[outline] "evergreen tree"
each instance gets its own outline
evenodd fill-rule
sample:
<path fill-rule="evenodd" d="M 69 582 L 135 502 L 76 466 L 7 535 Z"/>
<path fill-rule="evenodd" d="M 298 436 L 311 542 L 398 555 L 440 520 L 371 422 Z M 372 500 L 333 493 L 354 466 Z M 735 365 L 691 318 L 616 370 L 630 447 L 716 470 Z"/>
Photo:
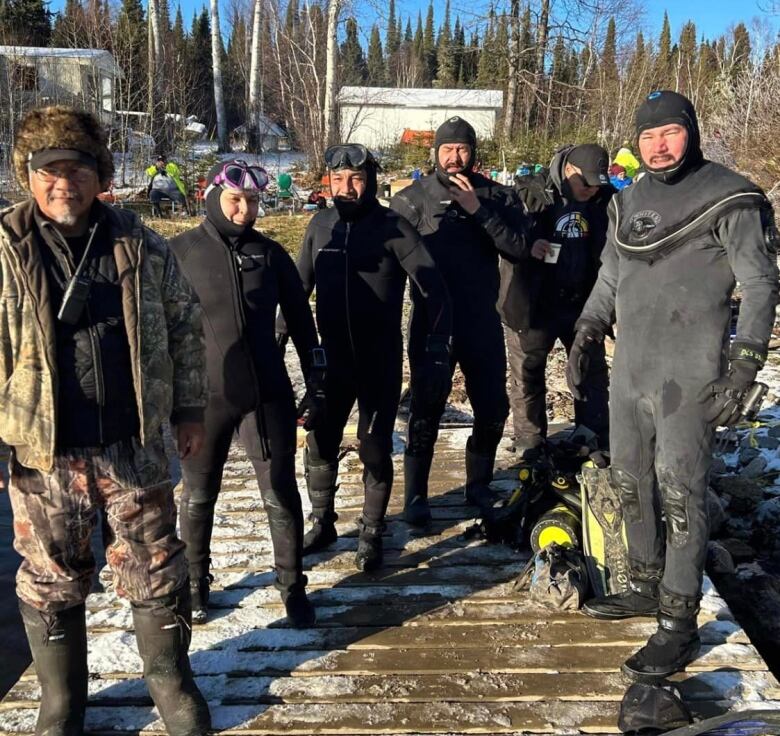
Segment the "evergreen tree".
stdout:
<path fill-rule="evenodd" d="M 400 35 L 397 28 L 395 9 L 395 0 L 390 0 L 388 11 L 389 15 L 386 33 L 386 52 L 389 59 L 400 49 Z"/>
<path fill-rule="evenodd" d="M 695 83 L 695 71 L 697 64 L 697 41 L 695 24 L 689 21 L 682 26 L 676 55 L 673 60 L 677 73 L 677 91 L 688 96 L 692 94 Z"/>
<path fill-rule="evenodd" d="M 214 102 L 210 18 L 209 9 L 204 6 L 200 14 L 195 17 L 189 45 L 188 66 L 192 71 L 192 92 L 190 96 L 191 106 L 188 112 L 198 115 L 199 120 L 212 129 L 216 124 L 216 114 Z"/>
<path fill-rule="evenodd" d="M 425 86 L 429 86 L 436 77 L 437 69 L 436 47 L 434 35 L 434 10 L 432 0 L 430 0 L 428 8 L 423 36 L 423 81 Z"/>
<path fill-rule="evenodd" d="M 56 48 L 79 48 L 87 45 L 86 18 L 82 4 L 79 0 L 66 0 L 63 10 L 55 16 L 51 34 L 50 44 Z"/>
<path fill-rule="evenodd" d="M 51 14 L 48 10 L 47 5 L 43 0 L 3 0 L 0 4 L 0 43 L 12 45 L 33 46 L 47 46 L 52 35 Z"/>
<path fill-rule="evenodd" d="M 744 23 L 740 23 L 733 29 L 733 40 L 732 53 L 733 67 L 735 71 L 743 69 L 747 66 L 750 60 L 751 52 L 751 43 L 749 33 Z"/>
<path fill-rule="evenodd" d="M 654 86 L 658 89 L 668 88 L 670 86 L 671 68 L 671 30 L 668 15 L 665 11 L 661 33 L 659 39 L 658 49 L 653 77 Z"/>
<path fill-rule="evenodd" d="M 386 74 L 385 63 L 380 34 L 378 26 L 375 23 L 372 28 L 368 49 L 367 64 L 368 74 L 367 81 L 369 86 L 373 86 L 380 87 L 386 85 Z"/>
<path fill-rule="evenodd" d="M 147 24 L 144 9 L 140 0 L 123 0 L 117 19 L 114 49 L 115 58 L 123 71 L 123 76 L 117 80 L 117 93 L 120 109 L 137 110 L 144 106 L 147 96 Z"/>
<path fill-rule="evenodd" d="M 454 87 L 457 79 L 457 73 L 450 18 L 450 1 L 446 0 L 444 21 L 440 29 L 438 40 L 436 53 L 437 57 L 437 63 L 436 86 L 443 88 L 450 88 Z"/>
<path fill-rule="evenodd" d="M 453 49 L 454 71 L 454 80 L 456 84 L 460 83 L 462 79 L 462 73 L 463 59 L 465 51 L 465 35 L 458 16 L 456 19 L 453 35 Z"/>
<path fill-rule="evenodd" d="M 403 43 L 412 46 L 414 38 L 411 23 L 411 19 L 407 16 L 407 22 L 403 38 Z"/>
<path fill-rule="evenodd" d="M 346 22 L 346 30 L 345 39 L 340 48 L 340 64 L 342 84 L 349 86 L 359 86 L 365 84 L 368 74 L 365 56 L 358 38 L 358 25 L 353 17 L 349 17 Z"/>
<path fill-rule="evenodd" d="M 612 95 L 616 90 L 618 83 L 618 71 L 616 57 L 616 27 L 614 17 L 610 17 L 608 24 L 601 56 L 601 67 L 602 91 Z"/>
<path fill-rule="evenodd" d="M 533 41 L 533 35 L 530 5 L 526 7 L 521 20 L 520 39 L 520 69 L 531 72 L 534 70 L 536 53 Z"/>
<path fill-rule="evenodd" d="M 496 65 L 495 26 L 496 23 L 495 12 L 491 5 L 480 52 L 476 78 L 477 86 L 481 88 L 489 88 L 495 85 L 497 78 Z"/>

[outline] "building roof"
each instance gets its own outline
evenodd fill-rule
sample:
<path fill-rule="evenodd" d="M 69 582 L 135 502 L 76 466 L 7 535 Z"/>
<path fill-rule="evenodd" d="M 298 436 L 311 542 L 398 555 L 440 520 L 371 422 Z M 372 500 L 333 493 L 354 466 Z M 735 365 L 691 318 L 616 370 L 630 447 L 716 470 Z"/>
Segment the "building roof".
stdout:
<path fill-rule="evenodd" d="M 120 76 L 121 72 L 112 54 L 104 49 L 69 48 L 30 47 L 22 46 L 0 46 L 0 56 L 35 59 L 73 59 L 80 63 L 98 63 L 113 70 L 116 76 Z"/>
<path fill-rule="evenodd" d="M 339 91 L 338 102 L 342 104 L 354 104 L 380 106 L 432 108 L 430 107 L 461 108 L 500 109 L 503 104 L 503 92 L 499 90 L 399 88 L 364 87 L 345 86 Z"/>

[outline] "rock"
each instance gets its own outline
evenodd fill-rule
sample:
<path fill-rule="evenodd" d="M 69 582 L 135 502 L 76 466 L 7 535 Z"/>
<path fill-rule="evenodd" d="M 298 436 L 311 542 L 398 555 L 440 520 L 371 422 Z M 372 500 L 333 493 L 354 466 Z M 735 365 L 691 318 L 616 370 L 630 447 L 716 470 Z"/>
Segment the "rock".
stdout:
<path fill-rule="evenodd" d="M 718 543 L 728 551 L 734 563 L 737 564 L 751 562 L 755 559 L 756 553 L 753 547 L 741 539 L 730 537 L 718 541 Z"/>
<path fill-rule="evenodd" d="M 728 496 L 730 500 L 728 504 L 729 512 L 738 518 L 744 518 L 750 516 L 758 505 L 763 501 L 763 488 L 761 484 L 752 479 L 739 476 L 721 476 L 711 478 L 711 484 L 714 489 L 721 497 Z"/>
<path fill-rule="evenodd" d="M 711 469 L 711 474 L 722 475 L 728 472 L 728 467 L 725 461 L 722 457 L 714 457 L 712 462 Z"/>
<path fill-rule="evenodd" d="M 739 453 L 739 461 L 740 465 L 745 466 L 761 455 L 760 450 L 756 448 L 750 447 L 744 447 Z"/>
<path fill-rule="evenodd" d="M 741 477 L 750 479 L 759 477 L 764 474 L 767 466 L 767 461 L 764 457 L 759 455 L 749 462 L 740 472 Z"/>
<path fill-rule="evenodd" d="M 728 550 L 718 542 L 714 541 L 709 541 L 707 549 L 706 569 L 710 575 L 729 574 L 733 574 L 736 568 L 733 560 Z"/>
<path fill-rule="evenodd" d="M 755 527 L 752 541 L 762 552 L 780 549 L 780 503 L 780 496 L 763 501 L 757 508 L 755 516 Z"/>
<path fill-rule="evenodd" d="M 773 426 L 769 427 L 768 431 L 768 435 L 777 439 L 780 440 L 780 424 L 778 424 Z"/>
<path fill-rule="evenodd" d="M 707 488 L 707 499 L 708 511 L 710 522 L 710 536 L 717 536 L 720 532 L 725 522 L 726 517 L 723 505 L 719 497 L 712 488 Z"/>
<path fill-rule="evenodd" d="M 764 434 L 756 436 L 756 441 L 759 448 L 769 449 L 776 450 L 780 444 L 780 439 L 774 437 L 767 434 Z"/>

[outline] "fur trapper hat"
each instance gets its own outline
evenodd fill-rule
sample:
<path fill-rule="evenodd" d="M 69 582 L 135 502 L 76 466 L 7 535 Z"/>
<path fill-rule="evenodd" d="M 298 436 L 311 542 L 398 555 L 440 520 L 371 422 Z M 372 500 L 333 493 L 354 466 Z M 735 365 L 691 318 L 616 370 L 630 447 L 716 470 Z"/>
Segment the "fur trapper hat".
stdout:
<path fill-rule="evenodd" d="M 24 189 L 29 189 L 28 162 L 30 155 L 46 149 L 71 149 L 83 152 L 93 157 L 97 163 L 97 174 L 102 185 L 108 186 L 113 175 L 114 169 L 113 158 L 107 144 L 107 134 L 100 122 L 93 114 L 64 106 L 50 106 L 33 110 L 26 115 L 17 129 L 13 157 L 17 180 Z"/>

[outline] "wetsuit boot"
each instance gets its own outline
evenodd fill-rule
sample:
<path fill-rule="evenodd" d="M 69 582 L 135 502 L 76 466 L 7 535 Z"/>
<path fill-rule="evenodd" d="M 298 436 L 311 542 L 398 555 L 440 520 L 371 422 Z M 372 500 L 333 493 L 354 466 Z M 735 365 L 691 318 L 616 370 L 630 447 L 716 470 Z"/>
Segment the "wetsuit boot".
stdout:
<path fill-rule="evenodd" d="M 334 510 L 338 467 L 334 464 L 314 464 L 310 462 L 308 451 L 304 451 L 304 460 L 305 476 L 312 509 L 309 519 L 314 523 L 311 528 L 303 537 L 303 554 L 315 553 L 326 548 L 336 540 L 338 535 L 335 525 L 338 516 Z"/>
<path fill-rule="evenodd" d="M 358 545 L 355 560 L 355 565 L 359 571 L 369 572 L 382 566 L 383 559 L 383 547 L 382 534 L 386 527 L 383 523 L 375 525 L 369 526 L 361 518 L 356 522 L 359 530 Z"/>
<path fill-rule="evenodd" d="M 189 586 L 185 586 L 168 596 L 131 604 L 139 654 L 143 662 L 143 673 L 151 696 L 170 736 L 204 736 L 211 729 L 211 719 L 207 704 L 195 682 L 187 653 L 191 636 L 191 606 Z"/>
<path fill-rule="evenodd" d="M 626 661 L 622 667 L 623 671 L 637 681 L 655 681 L 684 670 L 698 655 L 701 644 L 697 625 L 698 599 L 690 599 L 673 595 L 661 588 L 660 595 L 657 631 L 650 638 L 648 643 Z"/>
<path fill-rule="evenodd" d="M 404 457 L 404 474 L 405 488 L 403 517 L 405 522 L 415 527 L 422 528 L 428 527 L 433 522 L 428 501 L 428 484 L 433 454 L 413 455 L 406 453 Z"/>
<path fill-rule="evenodd" d="M 191 567 L 190 572 L 190 587 L 192 610 L 192 623 L 195 625 L 202 625 L 206 623 L 208 614 L 208 606 L 210 595 L 210 586 L 214 579 L 213 575 L 209 573 L 193 575 L 193 571 Z"/>
<path fill-rule="evenodd" d="M 281 571 L 277 573 L 277 579 L 276 586 L 279 590 L 284 604 L 288 623 L 292 628 L 301 629 L 308 628 L 314 625 L 316 621 L 316 612 L 306 593 L 306 585 L 308 581 L 306 576 L 295 573 Z"/>
<path fill-rule="evenodd" d="M 646 577 L 640 577 L 632 573 L 628 589 L 619 593 L 591 599 L 583 604 L 583 612 L 592 617 L 600 619 L 621 619 L 635 617 L 656 617 L 659 610 L 659 588 L 660 576 Z"/>
<path fill-rule="evenodd" d="M 55 613 L 45 613 L 21 601 L 19 606 L 41 689 L 40 707 L 35 732 L 37 736 L 81 736 L 84 731 L 84 720 L 88 694 L 87 642 L 84 604 Z"/>
<path fill-rule="evenodd" d="M 216 498 L 218 489 L 186 488 L 181 500 L 180 509 L 180 521 L 181 537 L 186 545 L 185 553 L 189 564 L 192 622 L 198 626 L 206 622 L 211 583 L 215 580 L 209 572 L 210 564 L 210 545 L 213 529 Z M 193 499 L 193 495 L 203 500 Z"/>
<path fill-rule="evenodd" d="M 465 455 L 466 475 L 465 498 L 471 504 L 478 507 L 482 510 L 488 509 L 492 506 L 493 494 L 489 485 L 492 479 L 495 459 L 495 451 L 489 455 L 476 454 L 472 448 L 472 438 L 468 438 Z"/>

